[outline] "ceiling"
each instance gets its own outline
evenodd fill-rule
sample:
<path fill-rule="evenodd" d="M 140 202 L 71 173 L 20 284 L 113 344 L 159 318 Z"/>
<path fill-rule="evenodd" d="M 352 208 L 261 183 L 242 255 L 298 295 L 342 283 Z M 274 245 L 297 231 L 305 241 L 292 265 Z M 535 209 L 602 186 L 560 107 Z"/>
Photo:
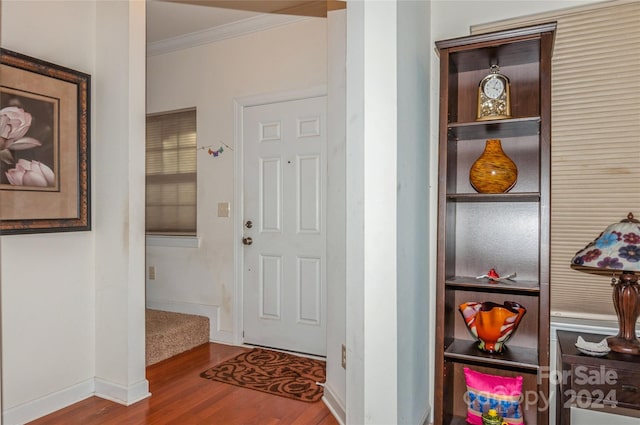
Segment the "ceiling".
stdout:
<path fill-rule="evenodd" d="M 147 24 L 147 42 L 152 43 L 170 39 L 183 35 L 218 27 L 258 16 L 267 13 L 276 13 L 303 16 L 326 16 L 327 11 L 346 7 L 344 1 L 329 0 L 185 0 L 150 0 L 146 2 Z"/>
<path fill-rule="evenodd" d="M 257 12 L 229 9 L 199 5 L 185 4 L 156 0 L 150 0 L 146 2 L 147 43 L 152 43 L 174 38 L 179 36 L 204 30 L 228 24 L 260 15 L 261 13 Z"/>

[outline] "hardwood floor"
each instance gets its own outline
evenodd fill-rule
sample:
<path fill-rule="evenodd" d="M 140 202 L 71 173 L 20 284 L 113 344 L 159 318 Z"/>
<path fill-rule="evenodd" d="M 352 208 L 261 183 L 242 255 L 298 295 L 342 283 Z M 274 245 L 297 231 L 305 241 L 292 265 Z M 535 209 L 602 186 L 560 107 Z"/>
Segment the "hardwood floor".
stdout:
<path fill-rule="evenodd" d="M 129 407 L 96 397 L 92 397 L 32 422 L 31 425 L 124 425 L 152 424 L 209 425 L 219 424 L 230 425 L 337 425 L 338 423 L 323 402 L 308 403 L 230 385 L 201 378 L 200 373 L 218 363 L 247 350 L 246 348 L 208 343 L 147 368 L 147 376 L 152 396 Z"/>

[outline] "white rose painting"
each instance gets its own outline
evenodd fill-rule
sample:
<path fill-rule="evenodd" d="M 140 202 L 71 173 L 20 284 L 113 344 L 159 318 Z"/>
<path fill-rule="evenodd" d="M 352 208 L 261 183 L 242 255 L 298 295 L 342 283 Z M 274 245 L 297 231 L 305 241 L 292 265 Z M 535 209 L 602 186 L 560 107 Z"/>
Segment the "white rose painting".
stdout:
<path fill-rule="evenodd" d="M 4 189 L 23 190 L 51 190 L 57 187 L 55 160 L 54 107 L 52 101 L 31 98 L 17 93 L 3 91 L 0 95 L 0 183 Z"/>
<path fill-rule="evenodd" d="M 90 110 L 91 76 L 83 72 L 6 49 L 0 47 L 0 72 L 2 79 L 0 90 L 0 235 L 68 231 L 84 231 L 91 229 L 90 188 Z"/>

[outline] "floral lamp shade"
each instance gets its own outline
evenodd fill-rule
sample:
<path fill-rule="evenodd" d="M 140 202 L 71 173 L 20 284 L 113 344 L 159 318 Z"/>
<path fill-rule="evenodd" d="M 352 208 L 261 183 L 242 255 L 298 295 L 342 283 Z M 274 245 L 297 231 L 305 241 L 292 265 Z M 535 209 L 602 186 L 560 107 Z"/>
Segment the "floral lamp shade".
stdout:
<path fill-rule="evenodd" d="M 615 270 L 640 271 L 640 223 L 633 218 L 633 214 L 629 213 L 627 219 L 609 226 L 592 242 L 583 249 L 577 252 L 572 261 L 572 265 L 598 269 Z"/>
<path fill-rule="evenodd" d="M 608 226 L 597 238 L 583 249 L 577 252 L 571 262 L 571 267 L 581 271 L 600 274 L 607 273 L 612 275 L 613 297 L 613 303 L 618 317 L 619 327 L 618 335 L 607 338 L 607 342 L 611 350 L 622 353 L 640 355 L 640 342 L 636 335 L 636 323 L 640 313 L 640 287 L 636 272 L 640 272 L 640 221 L 634 219 L 633 214 L 629 213 L 626 219 Z"/>

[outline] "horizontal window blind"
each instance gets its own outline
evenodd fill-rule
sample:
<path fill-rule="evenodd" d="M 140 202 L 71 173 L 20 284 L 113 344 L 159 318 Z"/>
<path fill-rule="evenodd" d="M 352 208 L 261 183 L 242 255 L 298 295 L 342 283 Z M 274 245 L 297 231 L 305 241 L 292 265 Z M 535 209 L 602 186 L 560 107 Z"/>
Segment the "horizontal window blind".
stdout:
<path fill-rule="evenodd" d="M 146 122 L 146 233 L 151 234 L 196 235 L 197 184 L 196 153 L 196 110 L 188 110 L 149 115 Z"/>
<path fill-rule="evenodd" d="M 576 271 L 570 268 L 570 261 L 575 253 L 597 237 L 609 224 L 623 219 L 630 211 L 640 218 L 640 2 L 614 1 L 537 16 L 473 28 L 476 33 L 557 20 L 557 29 L 552 65 L 552 134 L 551 257 L 551 308 L 553 316 L 598 317 L 615 315 L 609 278 Z"/>

